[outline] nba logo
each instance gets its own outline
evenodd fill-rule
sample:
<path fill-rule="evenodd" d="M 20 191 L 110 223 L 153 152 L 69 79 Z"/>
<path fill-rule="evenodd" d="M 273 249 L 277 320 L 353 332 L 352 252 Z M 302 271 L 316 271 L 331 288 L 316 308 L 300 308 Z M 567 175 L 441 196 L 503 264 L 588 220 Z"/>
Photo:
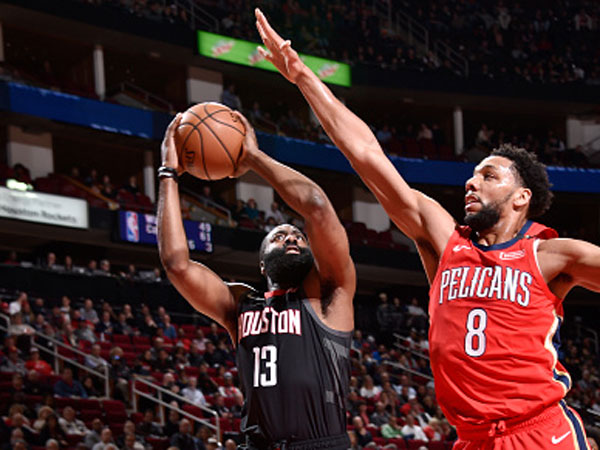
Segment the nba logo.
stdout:
<path fill-rule="evenodd" d="M 126 211 L 126 240 L 132 242 L 139 242 L 139 231 L 138 218 L 138 214 L 134 212 Z"/>

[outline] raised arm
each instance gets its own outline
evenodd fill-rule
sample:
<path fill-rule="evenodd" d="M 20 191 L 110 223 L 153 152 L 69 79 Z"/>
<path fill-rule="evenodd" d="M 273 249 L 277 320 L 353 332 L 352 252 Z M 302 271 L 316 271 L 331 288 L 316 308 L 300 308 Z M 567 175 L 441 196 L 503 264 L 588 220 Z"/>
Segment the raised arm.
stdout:
<path fill-rule="evenodd" d="M 353 167 L 381 204 L 394 222 L 405 234 L 416 242 L 425 266 L 429 279 L 432 280 L 436 270 L 438 261 L 454 228 L 455 224 L 450 214 L 435 201 L 422 193 L 410 188 L 384 153 L 369 127 L 338 100 L 329 89 L 302 61 L 291 47 L 290 41 L 284 41 L 271 27 L 262 13 L 256 10 L 257 28 L 269 52 L 259 47 L 261 54 L 275 65 L 288 80 L 296 84 L 309 103 L 327 134 L 348 159 Z"/>
<path fill-rule="evenodd" d="M 355 268 L 350 256 L 347 234 L 324 191 L 314 182 L 302 174 L 276 161 L 258 149 L 258 145 L 253 128 L 243 115 L 236 113 L 246 128 L 246 137 L 244 141 L 244 159 L 241 171 L 249 169 L 254 171 L 269 183 L 289 206 L 302 216 L 305 221 L 305 229 L 315 261 L 318 283 L 305 286 L 308 295 L 320 298 L 325 294 L 331 296 L 332 302 L 330 306 L 332 312 L 329 323 L 336 328 L 352 329 L 352 302 L 355 290 Z M 323 286 L 332 291 L 326 293 L 322 292 Z"/>
<path fill-rule="evenodd" d="M 188 246 L 180 210 L 180 202 L 177 182 L 172 178 L 160 178 L 158 213 L 158 244 L 161 261 L 170 280 L 182 296 L 197 310 L 215 320 L 227 329 L 233 340 L 235 336 L 236 312 L 236 302 L 230 290 L 220 277 L 205 266 L 197 262 L 190 260 Z M 179 114 L 171 123 L 167 129 L 161 148 L 163 166 L 174 168 L 181 173 L 175 148 L 174 133 L 181 118 Z"/>
<path fill-rule="evenodd" d="M 580 286 L 600 293 L 600 247 L 585 241 L 573 239 L 560 239 L 551 239 L 540 243 L 538 250 L 538 260 L 542 274 L 552 291 L 560 298 L 564 298 L 573 287 Z"/>

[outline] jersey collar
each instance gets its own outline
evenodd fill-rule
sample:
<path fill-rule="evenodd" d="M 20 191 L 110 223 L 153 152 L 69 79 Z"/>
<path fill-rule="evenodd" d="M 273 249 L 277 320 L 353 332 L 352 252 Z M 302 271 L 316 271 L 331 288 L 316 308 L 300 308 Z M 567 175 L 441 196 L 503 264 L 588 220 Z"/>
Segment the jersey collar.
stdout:
<path fill-rule="evenodd" d="M 526 233 L 531 226 L 533 222 L 531 220 L 527 220 L 527 221 L 516 236 L 510 240 L 505 242 L 488 246 L 477 243 L 471 236 L 471 243 L 479 249 L 483 251 L 503 250 L 508 248 L 524 237 Z"/>
<path fill-rule="evenodd" d="M 297 291 L 297 288 L 290 288 L 288 289 L 277 289 L 272 291 L 268 291 L 264 293 L 264 297 L 265 299 L 269 299 L 271 298 L 285 295 L 285 294 Z"/>

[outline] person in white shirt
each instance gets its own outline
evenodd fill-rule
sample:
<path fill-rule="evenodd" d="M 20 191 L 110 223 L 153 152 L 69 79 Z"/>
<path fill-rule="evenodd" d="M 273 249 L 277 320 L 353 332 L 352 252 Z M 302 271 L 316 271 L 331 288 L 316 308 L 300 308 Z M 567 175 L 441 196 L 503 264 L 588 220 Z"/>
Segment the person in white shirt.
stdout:
<path fill-rule="evenodd" d="M 275 220 L 276 224 L 281 224 L 286 222 L 286 220 L 284 216 L 279 207 L 279 204 L 275 201 L 274 200 L 271 204 L 270 211 L 268 211 L 266 215 L 266 219 L 273 217 Z"/>
<path fill-rule="evenodd" d="M 401 433 L 402 431 L 402 436 L 406 439 L 411 439 L 415 440 L 428 441 L 428 439 L 425 433 L 421 427 L 415 423 L 414 415 L 410 414 L 406 416 L 406 424 L 402 428 Z"/>
<path fill-rule="evenodd" d="M 383 389 L 379 386 L 374 385 L 373 379 L 370 375 L 366 375 L 364 379 L 363 385 L 359 392 L 361 397 L 366 398 L 372 398 L 377 396 Z"/>
<path fill-rule="evenodd" d="M 72 407 L 68 406 L 64 408 L 62 417 L 59 418 L 59 424 L 63 430 L 67 435 L 76 435 L 83 436 L 87 434 L 90 430 L 86 426 L 82 420 L 76 419 L 75 415 L 75 411 Z"/>
<path fill-rule="evenodd" d="M 233 398 L 239 395 L 242 395 L 241 391 L 234 385 L 233 380 L 233 375 L 229 372 L 225 372 L 224 377 L 225 385 L 219 387 L 219 393 L 225 397 L 229 397 Z"/>
<path fill-rule="evenodd" d="M 88 354 L 85 358 L 85 364 L 86 366 L 96 370 L 100 370 L 101 369 L 108 364 L 106 360 L 100 356 L 101 351 L 101 347 L 98 343 L 91 346 L 91 354 Z"/>
<path fill-rule="evenodd" d="M 199 405 L 206 406 L 207 404 L 206 400 L 201 390 L 197 388 L 197 377 L 190 377 L 188 380 L 188 386 L 184 388 L 181 392 L 182 396 L 194 404 Z"/>

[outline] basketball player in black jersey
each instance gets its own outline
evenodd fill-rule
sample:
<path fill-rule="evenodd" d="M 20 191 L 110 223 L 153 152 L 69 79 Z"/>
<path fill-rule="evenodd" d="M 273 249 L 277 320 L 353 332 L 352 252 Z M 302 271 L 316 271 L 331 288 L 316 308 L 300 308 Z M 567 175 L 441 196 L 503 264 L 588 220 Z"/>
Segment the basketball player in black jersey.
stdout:
<path fill-rule="evenodd" d="M 347 236 L 331 204 L 322 189 L 302 174 L 274 160 L 259 150 L 254 131 L 246 119 L 239 113 L 239 118 L 245 124 L 244 157 L 235 177 L 251 169 L 270 183 L 288 205 L 305 219 L 306 236 L 293 225 L 279 225 L 265 237 L 259 251 L 260 269 L 268 283 L 268 292 L 261 294 L 244 285 L 226 283 L 206 266 L 190 260 L 181 217 L 177 181 L 170 177 L 161 177 L 158 212 L 158 240 L 161 260 L 172 283 L 194 308 L 212 318 L 226 328 L 237 347 L 237 361 L 245 403 L 241 428 L 249 449 L 347 449 L 345 398 L 348 392 L 350 372 L 349 351 L 354 320 L 352 302 L 355 289 L 355 268 L 350 257 Z M 181 172 L 172 135 L 180 120 L 179 116 L 168 126 L 162 146 L 162 164 Z"/>

